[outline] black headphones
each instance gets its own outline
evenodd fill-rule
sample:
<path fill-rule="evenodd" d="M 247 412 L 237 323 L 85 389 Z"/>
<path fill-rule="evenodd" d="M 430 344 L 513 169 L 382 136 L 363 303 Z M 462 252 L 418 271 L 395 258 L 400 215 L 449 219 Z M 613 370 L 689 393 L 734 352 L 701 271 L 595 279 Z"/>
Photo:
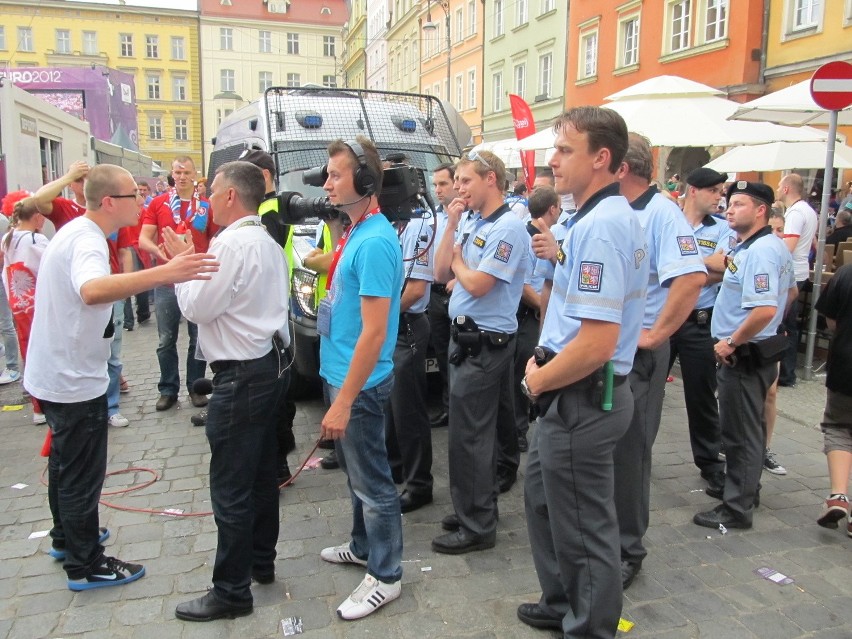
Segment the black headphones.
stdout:
<path fill-rule="evenodd" d="M 358 166 L 355 170 L 353 175 L 354 189 L 359 195 L 366 196 L 375 194 L 378 178 L 368 164 L 363 148 L 357 141 L 349 141 L 344 142 L 357 158 Z"/>

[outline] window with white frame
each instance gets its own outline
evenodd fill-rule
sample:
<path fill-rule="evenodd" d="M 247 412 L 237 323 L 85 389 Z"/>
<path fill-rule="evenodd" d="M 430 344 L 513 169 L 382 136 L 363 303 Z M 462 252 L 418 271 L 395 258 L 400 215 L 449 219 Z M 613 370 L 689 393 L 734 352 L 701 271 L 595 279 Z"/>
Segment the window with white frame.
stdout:
<path fill-rule="evenodd" d="M 468 36 L 472 36 L 476 34 L 477 30 L 477 24 L 476 20 L 477 16 L 476 9 L 476 0 L 469 0 L 468 5 Z"/>
<path fill-rule="evenodd" d="M 455 77 L 455 106 L 458 111 L 462 111 L 464 108 L 464 83 L 462 74 L 457 74 Z"/>
<path fill-rule="evenodd" d="M 464 17 L 463 10 L 464 9 L 460 8 L 456 11 L 455 16 L 456 27 L 455 30 L 456 34 L 455 41 L 460 43 L 464 37 Z"/>
<path fill-rule="evenodd" d="M 543 55 L 539 59 L 539 91 L 538 95 L 549 97 L 553 96 L 552 95 L 553 57 L 551 52 Z"/>
<path fill-rule="evenodd" d="M 492 107 L 493 112 L 498 112 L 503 110 L 503 79 L 502 72 L 493 73 L 492 79 L 493 101 Z"/>
<path fill-rule="evenodd" d="M 173 77 L 172 88 L 172 99 L 175 101 L 186 101 L 187 97 L 186 82 L 186 78 L 182 76 Z"/>
<path fill-rule="evenodd" d="M 547 12 L 555 10 L 556 6 L 556 0 L 542 0 L 542 13 L 547 13 Z"/>
<path fill-rule="evenodd" d="M 727 35 L 728 7 L 728 0 L 707 0 L 706 9 L 704 14 L 705 18 L 704 42 L 712 42 L 724 39 Z"/>
<path fill-rule="evenodd" d="M 258 75 L 258 84 L 259 92 L 264 93 L 267 89 L 271 87 L 273 82 L 273 76 L 272 72 L 266 71 L 260 71 Z"/>
<path fill-rule="evenodd" d="M 494 32 L 493 36 L 496 37 L 504 34 L 504 5 L 503 0 L 494 0 L 493 5 L 493 21 Z"/>
<path fill-rule="evenodd" d="M 598 29 L 581 34 L 580 39 L 579 64 L 580 66 L 578 74 L 580 80 L 595 77 L 597 73 L 598 39 Z"/>
<path fill-rule="evenodd" d="M 682 51 L 690 47 L 691 13 L 693 0 L 674 0 L 669 2 L 668 7 L 668 23 L 670 36 L 669 43 L 670 44 L 669 51 L 672 52 Z"/>
<path fill-rule="evenodd" d="M 182 141 L 188 141 L 188 118 L 184 117 L 175 117 L 174 124 L 174 132 L 175 140 Z"/>
<path fill-rule="evenodd" d="M 263 30 L 259 30 L 258 35 L 258 49 L 259 53 L 272 53 L 272 36 L 271 31 Z"/>
<path fill-rule="evenodd" d="M 287 33 L 287 53 L 290 55 L 299 55 L 299 33 Z"/>
<path fill-rule="evenodd" d="M 162 120 L 161 116 L 148 115 L 148 127 L 149 139 L 154 140 L 163 140 L 162 127 Z"/>
<path fill-rule="evenodd" d="M 323 79 L 322 82 L 324 87 L 333 88 L 337 88 L 337 79 L 335 75 L 323 75 Z"/>
<path fill-rule="evenodd" d="M 160 75 L 149 74 L 146 76 L 147 96 L 149 100 L 160 100 Z"/>
<path fill-rule="evenodd" d="M 436 98 L 441 99 L 441 91 L 440 84 L 436 83 L 433 85 L 433 89 L 432 93 Z"/>
<path fill-rule="evenodd" d="M 619 24 L 619 55 L 617 67 L 627 67 L 638 64 L 639 60 L 639 42 L 640 16 L 636 14 L 623 19 Z"/>
<path fill-rule="evenodd" d="M 823 0 L 793 0 L 792 13 L 792 30 L 808 29 L 819 25 L 822 8 Z"/>
<path fill-rule="evenodd" d="M 220 69 L 220 92 L 228 92 L 232 93 L 235 92 L 235 71 L 231 69 Z"/>
<path fill-rule="evenodd" d="M 336 53 L 336 42 L 334 36 L 323 36 L 323 55 L 326 57 L 335 57 Z M 298 44 L 297 47 L 298 50 Z"/>
<path fill-rule="evenodd" d="M 528 21 L 528 0 L 516 0 L 516 26 L 520 26 L 526 24 Z"/>
<path fill-rule="evenodd" d="M 477 69 L 473 68 L 468 70 L 467 74 L 468 94 L 468 108 L 476 108 L 477 100 L 477 93 L 476 70 Z"/>
<path fill-rule="evenodd" d="M 177 60 L 185 60 L 185 51 L 184 38 L 180 36 L 172 36 L 171 41 L 171 53 L 172 59 Z"/>
<path fill-rule="evenodd" d="M 57 29 L 55 33 L 56 39 L 56 53 L 65 54 L 71 54 L 71 40 L 70 31 L 66 29 Z"/>
<path fill-rule="evenodd" d="M 82 35 L 83 55 L 97 55 L 99 52 L 97 32 L 93 31 L 83 31 Z"/>
<path fill-rule="evenodd" d="M 524 98 L 526 91 L 526 64 L 519 64 L 514 67 L 513 73 L 514 79 L 514 93 Z"/>
<path fill-rule="evenodd" d="M 119 34 L 120 44 L 120 57 L 133 57 L 133 34 L 123 33 Z"/>
<path fill-rule="evenodd" d="M 301 86 L 300 73 L 287 73 L 286 80 L 286 86 L 291 87 L 297 88 Z"/>
<path fill-rule="evenodd" d="M 6 50 L 6 41 L 5 26 L 1 25 L 0 26 L 0 50 Z"/>
<path fill-rule="evenodd" d="M 233 29 L 229 27 L 220 27 L 220 50 L 233 50 Z"/>
<path fill-rule="evenodd" d="M 18 43 L 17 50 L 23 52 L 33 52 L 34 50 L 33 32 L 31 27 L 17 27 Z"/>
<path fill-rule="evenodd" d="M 156 35 L 146 35 L 146 58 L 159 58 L 159 37 Z"/>

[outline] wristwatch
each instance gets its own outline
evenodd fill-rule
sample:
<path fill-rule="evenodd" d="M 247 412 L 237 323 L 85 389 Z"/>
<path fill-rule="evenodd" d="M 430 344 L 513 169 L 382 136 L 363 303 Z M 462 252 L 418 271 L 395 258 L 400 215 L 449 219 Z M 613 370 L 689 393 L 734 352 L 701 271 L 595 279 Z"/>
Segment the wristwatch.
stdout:
<path fill-rule="evenodd" d="M 529 400 L 534 400 L 535 396 L 531 393 L 527 384 L 526 376 L 520 381 L 520 386 L 523 393 Z"/>
<path fill-rule="evenodd" d="M 738 346 L 734 341 L 732 336 L 730 336 L 726 338 L 726 342 L 730 347 L 735 348 Z"/>

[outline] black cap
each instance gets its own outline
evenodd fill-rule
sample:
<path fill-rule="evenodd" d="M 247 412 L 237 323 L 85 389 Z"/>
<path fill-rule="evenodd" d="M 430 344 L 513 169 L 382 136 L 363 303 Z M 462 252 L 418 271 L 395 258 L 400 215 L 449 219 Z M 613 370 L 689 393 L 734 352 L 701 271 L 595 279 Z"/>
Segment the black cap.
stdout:
<path fill-rule="evenodd" d="M 687 184 L 699 189 L 708 188 L 721 184 L 727 181 L 727 174 L 720 173 L 710 168 L 702 167 L 696 169 L 689 173 L 686 179 Z"/>
<path fill-rule="evenodd" d="M 253 149 L 248 149 L 241 154 L 238 160 L 248 162 L 262 169 L 268 170 L 274 175 L 276 171 L 274 161 L 271 155 L 261 150 Z"/>
<path fill-rule="evenodd" d="M 729 188 L 726 196 L 729 203 L 732 196 L 740 193 L 748 195 L 764 202 L 771 208 L 775 200 L 775 194 L 772 188 L 763 183 L 757 182 L 749 182 L 741 180 L 732 184 Z"/>

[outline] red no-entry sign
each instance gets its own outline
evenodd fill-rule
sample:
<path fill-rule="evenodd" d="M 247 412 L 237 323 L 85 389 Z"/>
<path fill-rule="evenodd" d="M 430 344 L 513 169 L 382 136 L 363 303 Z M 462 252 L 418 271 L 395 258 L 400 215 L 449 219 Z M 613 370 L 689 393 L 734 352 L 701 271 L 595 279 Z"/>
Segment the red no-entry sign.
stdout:
<path fill-rule="evenodd" d="M 810 90 L 812 96 L 817 105 L 828 110 L 842 110 L 852 104 L 852 64 L 842 61 L 834 61 L 821 66 L 814 73 L 811 79 Z"/>

